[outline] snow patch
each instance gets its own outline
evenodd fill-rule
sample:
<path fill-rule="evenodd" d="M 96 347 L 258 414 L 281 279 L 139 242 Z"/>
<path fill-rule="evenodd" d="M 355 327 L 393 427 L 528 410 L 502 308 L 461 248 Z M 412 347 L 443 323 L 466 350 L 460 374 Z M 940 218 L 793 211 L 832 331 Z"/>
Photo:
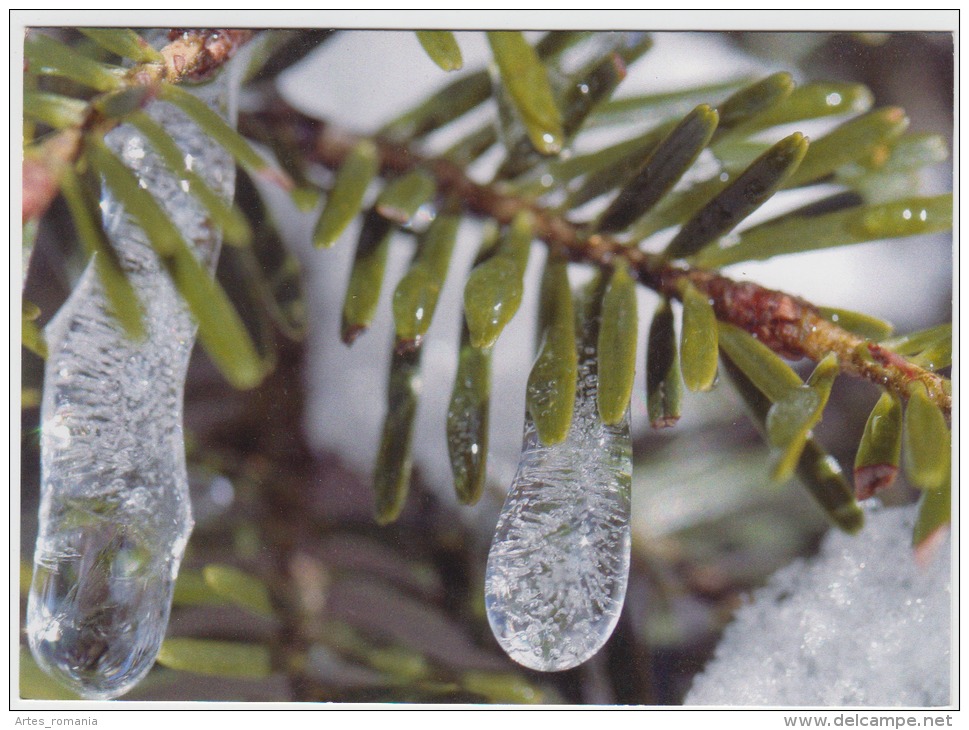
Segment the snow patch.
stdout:
<path fill-rule="evenodd" d="M 868 509 L 866 526 L 857 537 L 831 532 L 815 559 L 797 562 L 778 572 L 737 614 L 704 672 L 697 676 L 685 701 L 687 705 L 776 706 L 942 706 L 950 704 L 950 560 L 948 539 L 928 565 L 919 565 L 909 544 L 917 507 Z"/>

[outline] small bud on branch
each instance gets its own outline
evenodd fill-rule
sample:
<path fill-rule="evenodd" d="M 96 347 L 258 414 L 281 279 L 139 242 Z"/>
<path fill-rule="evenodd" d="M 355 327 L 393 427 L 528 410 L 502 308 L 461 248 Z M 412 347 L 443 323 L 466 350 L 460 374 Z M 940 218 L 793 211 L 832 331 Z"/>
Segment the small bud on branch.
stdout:
<path fill-rule="evenodd" d="M 174 31 L 170 33 L 171 42 L 161 50 L 162 62 L 148 62 L 135 65 L 125 76 L 127 86 L 152 88 L 163 82 L 175 84 L 184 81 L 198 81 L 212 74 L 229 60 L 256 32 L 251 30 L 196 29 Z M 81 134 L 95 128 L 101 136 L 121 121 L 104 117 L 93 102 L 82 120 L 76 127 L 65 129 L 43 144 L 39 155 L 25 156 L 23 168 L 23 193 L 22 214 L 23 222 L 39 219 L 54 200 L 60 188 L 60 175 L 65 166 L 73 165 L 81 151 Z M 144 96 L 146 101 L 154 97 L 154 92 Z"/>

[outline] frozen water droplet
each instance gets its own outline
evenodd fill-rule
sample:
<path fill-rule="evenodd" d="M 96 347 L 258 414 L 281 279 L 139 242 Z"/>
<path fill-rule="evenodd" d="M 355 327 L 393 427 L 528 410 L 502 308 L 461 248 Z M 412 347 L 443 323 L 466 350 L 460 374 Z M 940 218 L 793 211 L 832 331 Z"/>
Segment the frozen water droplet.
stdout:
<path fill-rule="evenodd" d="M 533 422 L 526 416 L 521 462 L 499 518 L 486 569 L 485 596 L 488 618 L 497 640 L 512 659 L 527 667 L 542 671 L 558 671 L 575 667 L 592 657 L 609 638 L 619 618 L 626 591 L 630 553 L 629 513 L 630 509 L 631 449 L 628 414 L 616 427 L 603 426 L 596 408 L 597 377 L 593 352 L 586 348 L 579 366 L 579 378 L 573 422 L 567 440 L 552 446 L 541 445 Z"/>
<path fill-rule="evenodd" d="M 171 567 L 182 555 L 158 554 L 158 536 L 152 531 L 118 525 L 119 514 L 98 515 L 87 512 L 91 504 L 62 505 L 62 512 L 50 517 L 60 524 L 57 536 L 50 536 L 36 556 L 27 626 L 32 651 L 40 666 L 87 698 L 108 700 L 129 690 L 152 666 L 168 622 L 174 578 Z"/>
<path fill-rule="evenodd" d="M 142 231 L 125 213 L 119 202 L 107 194 L 101 203 L 106 229 L 123 267 L 144 302 L 147 338 L 139 344 L 128 339 L 111 314 L 99 280 L 90 264 L 70 297 L 45 330 L 49 349 L 41 417 L 41 498 L 33 580 L 28 601 L 27 634 L 38 665 L 86 698 L 109 699 L 129 691 L 151 668 L 167 627 L 175 578 L 193 523 L 188 494 L 182 425 L 182 393 L 196 327 Z M 133 128 L 122 125 L 105 139 L 162 205 L 195 253 L 212 270 L 221 242 L 204 211 Z M 176 108 L 158 102 L 149 109 L 217 192 L 230 197 L 234 182 L 234 162 Z M 225 76 L 197 90 L 211 104 L 224 107 L 229 84 Z"/>
<path fill-rule="evenodd" d="M 432 203 L 425 203 L 419 207 L 412 217 L 406 222 L 405 227 L 416 232 L 422 232 L 427 229 L 436 217 L 437 213 L 436 206 Z"/>

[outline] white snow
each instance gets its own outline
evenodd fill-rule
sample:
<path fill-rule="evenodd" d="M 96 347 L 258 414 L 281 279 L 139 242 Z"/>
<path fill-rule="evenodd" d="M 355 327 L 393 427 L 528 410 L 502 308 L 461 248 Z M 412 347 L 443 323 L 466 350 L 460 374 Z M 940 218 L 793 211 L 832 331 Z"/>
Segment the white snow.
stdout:
<path fill-rule="evenodd" d="M 868 509 L 866 527 L 856 537 L 833 532 L 824 541 L 818 557 L 783 568 L 739 610 L 706 670 L 697 676 L 685 701 L 686 705 L 757 706 L 942 706 L 950 704 L 950 560 L 948 539 L 926 565 L 917 564 L 909 542 L 917 508 L 873 508 Z"/>

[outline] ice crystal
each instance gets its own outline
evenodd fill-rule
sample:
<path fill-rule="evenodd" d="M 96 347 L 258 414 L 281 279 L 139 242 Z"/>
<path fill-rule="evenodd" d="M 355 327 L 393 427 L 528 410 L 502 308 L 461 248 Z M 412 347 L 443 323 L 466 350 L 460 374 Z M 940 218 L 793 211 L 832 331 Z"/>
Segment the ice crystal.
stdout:
<path fill-rule="evenodd" d="M 147 338 L 138 344 L 127 338 L 111 312 L 92 264 L 45 331 L 49 348 L 41 415 L 41 499 L 33 581 L 28 602 L 27 631 L 32 651 L 40 666 L 86 698 L 109 699 L 130 690 L 151 668 L 167 627 L 175 578 L 193 523 L 188 496 L 182 424 L 182 399 L 186 368 L 197 328 L 143 233 L 112 196 L 106 193 L 100 203 L 107 233 L 144 306 Z M 105 141 L 163 206 L 195 253 L 212 271 L 218 256 L 220 237 L 181 179 L 170 173 L 139 133 L 126 124 L 108 134 Z M 185 162 L 223 196 L 231 196 L 234 184 L 234 161 L 176 108 L 157 102 L 149 109 L 185 153 Z M 224 76 L 198 91 L 209 102 L 224 109 L 229 87 Z"/>
<path fill-rule="evenodd" d="M 558 671 L 575 667 L 592 657 L 609 638 L 618 620 L 624 600 L 629 567 L 630 545 L 629 516 L 630 511 L 631 449 L 628 412 L 621 424 L 610 427 L 601 424 L 596 407 L 597 379 L 594 348 L 586 347 L 579 363 L 577 395 L 571 429 L 565 441 L 551 446 L 542 445 L 531 417 L 526 417 L 521 461 L 498 521 L 487 565 L 485 584 L 487 614 L 494 634 L 510 657 L 524 666 L 541 671 Z"/>

